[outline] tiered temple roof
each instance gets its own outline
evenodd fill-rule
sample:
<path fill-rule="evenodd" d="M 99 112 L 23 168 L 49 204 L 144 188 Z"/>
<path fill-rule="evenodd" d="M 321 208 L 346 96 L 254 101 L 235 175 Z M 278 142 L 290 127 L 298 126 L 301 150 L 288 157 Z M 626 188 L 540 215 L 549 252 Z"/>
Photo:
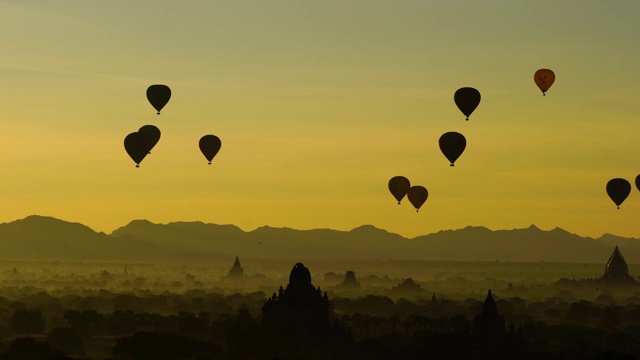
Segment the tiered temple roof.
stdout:
<path fill-rule="evenodd" d="M 612 254 L 606 264 L 605 268 L 605 272 L 602 279 L 609 282 L 626 283 L 635 283 L 635 280 L 629 274 L 628 268 L 627 264 L 617 245 Z"/>

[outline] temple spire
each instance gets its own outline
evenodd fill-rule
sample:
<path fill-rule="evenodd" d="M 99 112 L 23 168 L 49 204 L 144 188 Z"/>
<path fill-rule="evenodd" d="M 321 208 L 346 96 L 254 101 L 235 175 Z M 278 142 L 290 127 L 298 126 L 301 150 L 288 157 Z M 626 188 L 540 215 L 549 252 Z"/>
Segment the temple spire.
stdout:
<path fill-rule="evenodd" d="M 499 314 L 497 309 L 497 305 L 493 297 L 491 290 L 489 289 L 485 300 L 483 306 L 482 312 L 476 316 L 473 322 L 473 335 L 487 341 L 494 341 L 506 334 L 505 323 L 504 317 Z"/>
<path fill-rule="evenodd" d="M 609 259 L 606 264 L 605 268 L 605 272 L 603 276 L 604 280 L 616 282 L 636 282 L 629 274 L 628 267 L 626 262 L 619 249 L 618 245 L 616 245 Z"/>
<path fill-rule="evenodd" d="M 486 314 L 497 314 L 498 312 L 496 303 L 492 295 L 491 289 L 489 289 L 487 295 L 487 296 L 483 305 L 483 313 Z"/>
<path fill-rule="evenodd" d="M 236 256 L 234 263 L 232 267 L 229 271 L 227 276 L 231 278 L 242 278 L 244 275 L 244 271 L 239 260 L 238 256 Z"/>

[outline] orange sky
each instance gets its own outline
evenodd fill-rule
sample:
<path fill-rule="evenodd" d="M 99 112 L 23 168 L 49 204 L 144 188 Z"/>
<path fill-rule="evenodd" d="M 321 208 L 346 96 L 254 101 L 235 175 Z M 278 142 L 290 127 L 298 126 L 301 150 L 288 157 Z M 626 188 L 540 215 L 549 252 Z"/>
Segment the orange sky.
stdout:
<path fill-rule="evenodd" d="M 620 176 L 632 182 L 640 172 L 639 113 L 640 54 L 636 15 L 640 8 L 635 2 L 539 2 L 411 1 L 313 1 L 295 1 L 153 1 L 154 6 L 139 1 L 79 2 L 0 1 L 0 176 L 1 221 L 11 221 L 32 214 L 49 215 L 107 232 L 138 218 L 159 222 L 190 220 L 236 224 L 248 231 L 260 226 L 349 229 L 368 223 L 409 237 L 474 224 L 500 230 L 537 225 L 545 230 L 558 226 L 581 235 L 598 236 L 606 232 L 639 238 L 640 194 L 636 186 L 619 211 L 604 191 L 607 180 Z M 123 148 L 123 137 L 148 123 L 162 130 L 162 139 L 137 170 Z M 429 198 L 418 214 L 407 201 L 398 207 L 387 189 L 388 179 L 400 174 L 429 189 Z M 438 148 L 438 138 L 446 131 L 458 131 L 467 137 L 467 150 L 452 169 Z M 463 86 L 477 87 L 483 97 L 468 123 L 453 102 L 453 92 Z M 144 96 L 147 86 L 157 83 L 168 84 L 174 93 L 159 117 Z M 198 138 L 211 132 L 222 139 L 222 149 L 210 167 L 198 149 Z M 538 68 L 552 68 L 557 81 L 544 98 L 532 80 Z"/>

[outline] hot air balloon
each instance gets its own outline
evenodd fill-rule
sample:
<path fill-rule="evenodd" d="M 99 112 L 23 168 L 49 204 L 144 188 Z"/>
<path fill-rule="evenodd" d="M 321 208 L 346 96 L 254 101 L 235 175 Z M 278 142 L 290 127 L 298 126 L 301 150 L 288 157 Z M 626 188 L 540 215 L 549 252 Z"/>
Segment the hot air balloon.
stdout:
<path fill-rule="evenodd" d="M 428 197 L 428 192 L 426 188 L 422 186 L 412 186 L 407 193 L 407 197 L 411 203 L 416 209 L 416 212 L 418 212 L 420 208 L 426 201 Z"/>
<path fill-rule="evenodd" d="M 200 139 L 199 143 L 199 147 L 201 151 L 208 161 L 210 166 L 212 160 L 216 155 L 219 151 L 221 147 L 221 140 L 217 136 L 213 135 L 205 135 Z"/>
<path fill-rule="evenodd" d="M 474 88 L 468 87 L 464 87 L 457 90 L 454 95 L 454 100 L 457 106 L 460 110 L 466 117 L 466 120 L 469 120 L 469 117 L 477 107 L 479 105 L 481 98 L 480 92 Z"/>
<path fill-rule="evenodd" d="M 551 87 L 555 80 L 555 75 L 553 71 L 549 69 L 540 69 L 535 72 L 534 76 L 534 80 L 536 84 L 540 89 L 545 96 L 547 91 Z"/>
<path fill-rule="evenodd" d="M 635 180 L 635 184 L 638 190 L 640 191 L 640 175 L 638 175 Z"/>
<path fill-rule="evenodd" d="M 388 184 L 389 190 L 398 202 L 399 205 L 402 200 L 409 190 L 410 188 L 410 181 L 406 177 L 400 176 L 396 176 L 391 178 Z"/>
<path fill-rule="evenodd" d="M 461 134 L 456 132 L 447 132 L 440 137 L 439 142 L 439 146 L 442 152 L 450 162 L 450 166 L 454 166 L 455 161 L 456 161 L 466 148 L 466 141 L 465 137 Z"/>
<path fill-rule="evenodd" d="M 148 101 L 150 102 L 153 107 L 157 110 L 157 114 L 159 115 L 162 108 L 167 104 L 170 99 L 171 95 L 171 91 L 169 87 L 165 85 L 157 84 L 156 85 L 152 85 L 148 88 L 146 93 Z"/>
<path fill-rule="evenodd" d="M 149 153 L 158 142 L 160 138 L 161 134 L 160 130 L 156 126 L 150 125 L 146 125 L 141 127 L 138 131 L 138 133 L 142 134 L 147 147 L 149 148 Z"/>
<path fill-rule="evenodd" d="M 126 136 L 124 140 L 124 146 L 126 151 L 135 163 L 138 168 L 140 163 L 143 160 L 150 150 L 148 146 L 149 142 L 145 135 L 138 132 L 134 132 Z"/>
<path fill-rule="evenodd" d="M 612 201 L 616 204 L 618 209 L 631 192 L 631 184 L 627 180 L 620 178 L 614 178 L 609 181 L 606 186 L 606 191 Z"/>

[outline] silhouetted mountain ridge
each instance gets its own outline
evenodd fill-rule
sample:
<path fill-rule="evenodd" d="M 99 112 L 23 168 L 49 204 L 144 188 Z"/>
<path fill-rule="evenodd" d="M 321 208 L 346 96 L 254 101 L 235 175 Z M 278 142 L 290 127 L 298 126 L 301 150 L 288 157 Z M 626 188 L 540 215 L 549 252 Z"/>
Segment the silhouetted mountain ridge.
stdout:
<path fill-rule="evenodd" d="M 523 229 L 491 230 L 482 226 L 470 226 L 456 230 L 445 230 L 409 239 L 371 225 L 363 225 L 348 231 L 325 229 L 301 230 L 263 226 L 251 231 L 245 231 L 234 225 L 222 225 L 199 222 L 173 222 L 165 224 L 156 224 L 146 220 L 135 220 L 109 234 L 99 233 L 80 223 L 67 222 L 53 217 L 33 216 L 0 225 L 0 257 L 7 259 L 36 260 L 100 260 L 105 261 L 122 260 L 165 261 L 204 260 L 216 258 L 231 258 L 237 255 L 261 258 L 300 259 L 395 259 L 418 260 L 513 261 L 605 262 L 616 244 L 620 246 L 627 261 L 633 263 L 635 258 L 640 258 L 640 240 L 607 234 L 597 239 L 577 235 L 557 227 L 547 232 L 533 225 Z"/>
<path fill-rule="evenodd" d="M 592 238 L 579 236 L 558 228 L 548 231 L 542 230 L 533 225 L 527 228 L 507 230 L 492 230 L 482 227 L 469 227 L 459 230 L 450 230 L 417 237 L 412 240 L 418 240 L 420 249 L 430 252 L 433 256 L 444 259 L 471 260 L 543 261 L 576 262 L 599 262 L 606 261 L 607 253 L 611 251 L 602 243 Z M 640 243 L 636 238 L 632 240 Z"/>
<path fill-rule="evenodd" d="M 151 251 L 159 253 L 163 251 L 154 244 L 145 242 L 137 238 L 125 240 L 108 235 L 102 232 L 96 232 L 83 224 L 65 221 L 51 217 L 32 215 L 25 218 L 7 223 L 0 224 L 0 258 L 14 260 L 79 260 L 96 261 L 129 260 L 142 259 Z"/>

